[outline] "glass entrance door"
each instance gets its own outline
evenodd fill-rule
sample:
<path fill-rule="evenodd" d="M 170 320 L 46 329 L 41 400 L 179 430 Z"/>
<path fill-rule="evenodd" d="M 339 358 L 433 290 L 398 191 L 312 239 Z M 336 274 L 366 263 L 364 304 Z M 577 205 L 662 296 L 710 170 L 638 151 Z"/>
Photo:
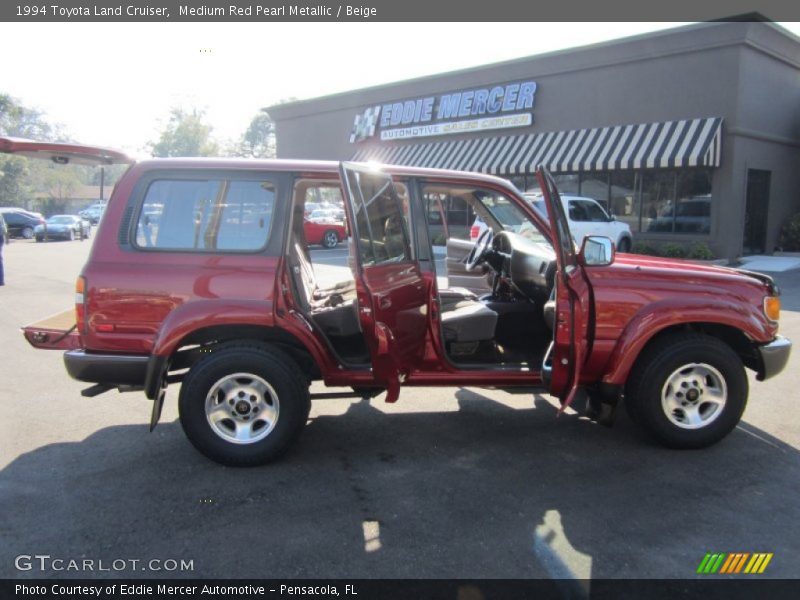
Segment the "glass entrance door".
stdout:
<path fill-rule="evenodd" d="M 757 254 L 764 253 L 766 249 L 767 225 L 770 191 L 770 183 L 771 171 L 749 169 L 747 177 L 746 206 L 744 230 L 743 249 L 744 254 Z"/>

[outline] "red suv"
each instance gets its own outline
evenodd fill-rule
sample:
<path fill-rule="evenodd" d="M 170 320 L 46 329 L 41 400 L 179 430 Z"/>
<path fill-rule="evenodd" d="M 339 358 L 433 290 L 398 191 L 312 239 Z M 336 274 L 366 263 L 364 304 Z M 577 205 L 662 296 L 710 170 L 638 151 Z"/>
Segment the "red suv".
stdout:
<path fill-rule="evenodd" d="M 395 402 L 402 386 L 491 386 L 499 388 L 537 387 L 557 397 L 565 408 L 580 394 L 592 416 L 612 414 L 621 399 L 635 421 L 663 444 L 677 448 L 705 447 L 723 438 L 740 421 L 748 396 L 747 366 L 763 381 L 784 369 L 792 344 L 777 334 L 780 303 L 776 286 L 764 275 L 670 260 L 618 254 L 608 238 L 589 236 L 576 251 L 554 182 L 544 170 L 537 172 L 548 210 L 548 223 L 505 180 L 481 174 L 327 162 L 184 159 L 158 159 L 133 164 L 117 184 L 76 287 L 76 308 L 63 317 L 25 327 L 24 334 L 35 347 L 62 349 L 68 374 L 92 385 L 83 392 L 90 396 L 112 389 L 143 391 L 153 402 L 151 428 L 158 422 L 166 386 L 180 382 L 179 419 L 190 441 L 208 457 L 228 465 L 257 465 L 278 457 L 296 439 L 308 419 L 311 381 L 353 388 L 353 396 L 364 397 L 386 392 L 386 402 Z M 304 202 L 329 187 L 344 195 L 350 256 L 340 281 L 319 282 L 304 234 Z M 449 240 L 446 262 L 449 280 L 467 287 L 439 287 L 426 215 L 431 204 L 463 199 L 489 226 L 476 242 Z M 104 149 L 0 139 L 0 150 L 52 158 L 56 163 L 125 161 L 125 157 Z M 465 288 L 488 290 L 479 296 Z"/>

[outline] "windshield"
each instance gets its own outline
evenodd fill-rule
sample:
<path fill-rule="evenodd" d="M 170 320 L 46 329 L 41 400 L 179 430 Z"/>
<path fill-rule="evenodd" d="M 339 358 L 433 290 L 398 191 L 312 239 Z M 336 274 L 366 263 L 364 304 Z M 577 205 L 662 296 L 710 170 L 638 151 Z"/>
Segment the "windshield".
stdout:
<path fill-rule="evenodd" d="M 543 218 L 547 219 L 548 216 L 546 206 L 544 200 L 542 198 L 538 198 L 529 201 L 533 207 Z"/>
<path fill-rule="evenodd" d="M 475 194 L 482 204 L 505 229 L 512 231 L 536 242 L 547 243 L 546 239 L 533 224 L 529 218 L 506 196 L 493 192 L 481 190 L 477 190 Z"/>

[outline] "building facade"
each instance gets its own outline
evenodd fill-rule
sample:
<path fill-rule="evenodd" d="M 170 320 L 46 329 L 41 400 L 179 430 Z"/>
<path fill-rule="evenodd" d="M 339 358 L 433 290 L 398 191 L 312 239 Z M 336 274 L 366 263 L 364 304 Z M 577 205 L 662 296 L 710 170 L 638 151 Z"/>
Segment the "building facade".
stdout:
<path fill-rule="evenodd" d="M 720 258 L 771 251 L 778 245 L 782 222 L 800 210 L 800 39 L 776 25 L 760 22 L 702 23 L 641 36 L 277 106 L 268 109 L 276 124 L 278 157 L 368 161 L 486 172 L 510 179 L 521 191 L 536 192 L 535 168 L 542 164 L 552 171 L 562 192 L 594 197 L 630 226 L 636 241 L 655 245 L 704 243 Z"/>

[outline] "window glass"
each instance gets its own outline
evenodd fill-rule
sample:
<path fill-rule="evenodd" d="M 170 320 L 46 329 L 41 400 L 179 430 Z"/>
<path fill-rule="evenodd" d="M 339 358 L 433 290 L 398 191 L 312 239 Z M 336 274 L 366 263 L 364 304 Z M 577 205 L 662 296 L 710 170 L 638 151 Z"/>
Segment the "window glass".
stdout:
<path fill-rule="evenodd" d="M 252 181 L 230 181 L 219 218 L 216 239 L 216 250 L 254 250 L 264 246 L 272 219 L 275 191 L 271 183 Z"/>
<path fill-rule="evenodd" d="M 710 233 L 712 197 L 711 193 L 712 187 L 711 183 L 712 173 L 710 169 L 680 170 L 677 175 L 677 199 L 674 232 L 679 233 L 695 233 L 706 234 Z"/>
<path fill-rule="evenodd" d="M 409 202 L 400 198 L 389 176 L 379 173 L 367 173 L 356 171 L 348 171 L 349 187 L 353 195 L 353 202 L 358 232 L 358 246 L 362 265 L 367 266 L 389 262 L 398 262 L 412 259 L 408 230 L 409 214 Z"/>
<path fill-rule="evenodd" d="M 512 176 L 507 179 L 520 191 L 525 191 L 526 187 L 526 176 Z"/>
<path fill-rule="evenodd" d="M 639 231 L 639 213 L 638 192 L 641 176 L 638 171 L 623 170 L 625 171 L 611 171 L 610 176 L 610 194 L 609 209 L 616 219 L 629 225 L 633 232 Z"/>
<path fill-rule="evenodd" d="M 579 195 L 580 191 L 579 178 L 578 174 L 574 173 L 567 173 L 565 174 L 554 174 L 552 177 L 556 184 L 557 188 L 562 195 Z"/>
<path fill-rule="evenodd" d="M 590 220 L 587 213 L 584 204 L 576 201 L 569 201 L 569 219 L 573 221 L 580 222 L 586 222 Z"/>
<path fill-rule="evenodd" d="M 648 232 L 672 232 L 675 206 L 675 171 L 645 171 L 643 174 L 641 194 L 642 212 L 642 230 Z"/>
<path fill-rule="evenodd" d="M 423 193 L 423 205 L 427 208 L 429 232 L 434 245 L 443 245 L 448 237 L 457 239 L 470 240 L 470 229 L 477 216 L 464 198 L 452 195 L 444 191 L 436 191 L 428 190 Z"/>
<path fill-rule="evenodd" d="M 159 180 L 153 182 L 149 187 L 137 221 L 136 245 L 143 248 L 197 251 L 228 250 L 252 251 L 262 248 L 266 243 L 269 233 L 275 194 L 273 183 L 260 181 L 184 180 Z"/>
<path fill-rule="evenodd" d="M 609 200 L 609 174 L 600 172 L 602 173 L 584 173 L 581 175 L 580 190 L 578 195 L 591 198 L 599 202 L 604 208 L 608 206 Z"/>
<path fill-rule="evenodd" d="M 429 234 L 432 245 L 445 245 L 448 235 L 448 231 L 447 224 L 445 220 L 445 203 L 448 197 L 444 194 L 434 193 L 423 194 L 423 203 L 425 210 Z"/>
<path fill-rule="evenodd" d="M 482 230 L 483 220 L 475 207 L 482 207 L 483 210 L 488 211 L 503 228 L 518 233 L 535 241 L 546 243 L 546 239 L 515 202 L 503 194 L 495 191 L 461 186 L 444 188 L 440 185 L 428 184 L 423 189 L 423 197 L 427 198 L 442 194 L 459 203 L 469 207 L 470 213 L 476 214 L 473 222 Z M 470 240 L 470 233 L 467 229 L 465 237 L 461 237 L 458 231 L 454 232 L 451 226 L 450 231 L 451 238 Z"/>
<path fill-rule="evenodd" d="M 585 200 L 579 200 L 578 202 L 583 208 L 587 217 L 587 220 L 591 222 L 608 222 L 608 216 L 604 211 L 597 203 Z"/>
<path fill-rule="evenodd" d="M 569 203 L 569 216 L 571 220 L 585 222 L 608 222 L 608 217 L 597 203 L 586 200 L 571 200 Z"/>

